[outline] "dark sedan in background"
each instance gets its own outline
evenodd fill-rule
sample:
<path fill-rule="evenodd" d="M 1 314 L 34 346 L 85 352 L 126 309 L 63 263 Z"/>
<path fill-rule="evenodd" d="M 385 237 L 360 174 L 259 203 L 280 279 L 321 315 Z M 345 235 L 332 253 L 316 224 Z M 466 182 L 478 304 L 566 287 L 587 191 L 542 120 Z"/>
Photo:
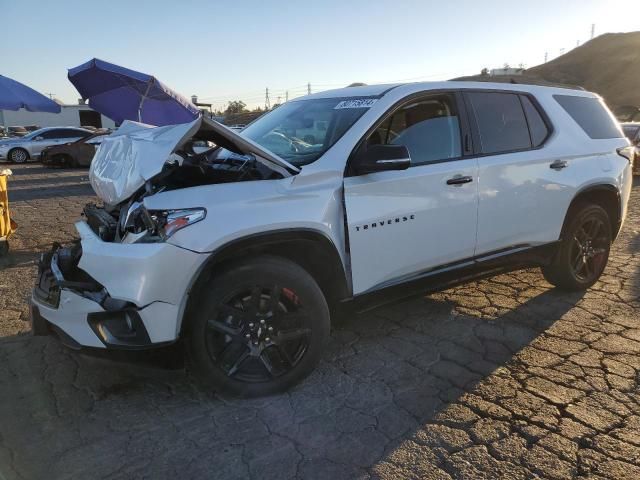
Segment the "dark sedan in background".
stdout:
<path fill-rule="evenodd" d="M 103 138 L 111 132 L 107 130 L 99 130 L 91 135 L 76 141 L 45 148 L 41 154 L 40 159 L 43 165 L 52 166 L 66 166 L 70 167 L 89 166 L 97 148 L 100 144 Z"/>
<path fill-rule="evenodd" d="M 634 164 L 633 173 L 635 175 L 640 175 L 640 122 L 631 122 L 627 123 L 621 123 L 625 135 L 636 149 L 636 159 Z"/>

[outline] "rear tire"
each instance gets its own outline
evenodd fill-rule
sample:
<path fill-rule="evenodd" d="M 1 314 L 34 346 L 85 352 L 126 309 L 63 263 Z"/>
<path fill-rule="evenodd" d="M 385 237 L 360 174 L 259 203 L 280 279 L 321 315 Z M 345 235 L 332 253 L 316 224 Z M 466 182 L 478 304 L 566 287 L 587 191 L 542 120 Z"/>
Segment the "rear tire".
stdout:
<path fill-rule="evenodd" d="M 603 208 L 594 204 L 583 204 L 576 208 L 573 215 L 563 232 L 560 247 L 552 263 L 548 266 L 542 268 L 542 272 L 546 280 L 550 283 L 561 289 L 569 291 L 580 291 L 588 289 L 598 280 L 607 265 L 612 239 L 611 226 L 609 216 Z"/>
<path fill-rule="evenodd" d="M 196 297 L 197 306 L 190 319 L 186 341 L 187 361 L 191 371 L 201 380 L 218 391 L 241 397 L 253 397 L 273 394 L 286 390 L 306 377 L 318 364 L 330 332 L 329 308 L 321 290 L 313 278 L 297 264 L 283 258 L 271 256 L 261 256 L 233 265 L 212 278 L 199 291 Z"/>

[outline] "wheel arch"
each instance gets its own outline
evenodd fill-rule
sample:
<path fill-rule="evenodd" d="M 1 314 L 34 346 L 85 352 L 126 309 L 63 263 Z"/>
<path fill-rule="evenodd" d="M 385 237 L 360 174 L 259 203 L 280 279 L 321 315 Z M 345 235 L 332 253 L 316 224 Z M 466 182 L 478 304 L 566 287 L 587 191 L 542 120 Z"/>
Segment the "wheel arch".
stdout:
<path fill-rule="evenodd" d="M 180 334 L 188 327 L 190 313 L 196 305 L 196 300 L 202 289 L 215 273 L 234 263 L 254 256 L 269 255 L 281 257 L 295 262 L 308 272 L 319 285 L 330 307 L 351 296 L 351 285 L 339 252 L 333 241 L 325 233 L 311 229 L 287 229 L 260 233 L 233 240 L 213 251 L 194 276 L 189 289 L 181 321 Z"/>
<path fill-rule="evenodd" d="M 10 161 L 11 159 L 11 154 L 16 150 L 23 150 L 26 154 L 27 156 L 25 161 L 29 161 L 31 158 L 31 154 L 28 149 L 25 148 L 21 146 L 17 146 L 12 148 L 7 152 L 7 157 Z"/>
<path fill-rule="evenodd" d="M 620 230 L 622 221 L 622 216 L 620 192 L 617 187 L 611 184 L 606 184 L 602 184 L 590 185 L 578 191 L 571 201 L 565 217 L 561 233 L 561 239 L 567 226 L 576 210 L 582 205 L 586 203 L 590 203 L 598 205 L 605 209 L 609 217 L 611 226 L 612 239 L 616 238 Z"/>

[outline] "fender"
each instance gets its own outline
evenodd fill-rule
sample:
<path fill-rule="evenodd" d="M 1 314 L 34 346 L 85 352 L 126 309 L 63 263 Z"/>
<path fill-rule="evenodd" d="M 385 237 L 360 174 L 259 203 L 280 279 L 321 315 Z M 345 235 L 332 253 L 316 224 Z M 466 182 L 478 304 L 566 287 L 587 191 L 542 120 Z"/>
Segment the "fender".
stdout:
<path fill-rule="evenodd" d="M 284 257 L 301 265 L 316 281 L 322 290 L 330 306 L 352 295 L 350 278 L 336 246 L 326 234 L 318 230 L 293 228 L 258 233 L 232 240 L 213 251 L 194 275 L 181 306 L 179 332 L 184 330 L 186 323 L 184 319 L 188 316 L 198 292 L 218 269 L 231 262 L 251 255 L 268 254 Z"/>
<path fill-rule="evenodd" d="M 620 230 L 622 222 L 622 203 L 619 189 L 615 185 L 603 183 L 588 185 L 578 190 L 572 199 L 566 214 L 561 231 L 560 239 L 561 239 L 565 228 L 570 217 L 569 216 L 577 202 L 583 199 L 592 199 L 600 197 L 600 202 L 611 216 L 611 222 L 612 240 L 616 238 Z M 610 201 L 611 195 L 615 195 L 615 205 Z"/>

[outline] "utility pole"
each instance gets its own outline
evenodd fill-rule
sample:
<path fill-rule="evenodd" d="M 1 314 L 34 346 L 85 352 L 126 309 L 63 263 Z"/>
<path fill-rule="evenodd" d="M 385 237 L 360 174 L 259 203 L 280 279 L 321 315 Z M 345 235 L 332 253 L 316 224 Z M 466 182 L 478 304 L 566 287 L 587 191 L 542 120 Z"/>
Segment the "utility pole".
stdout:
<path fill-rule="evenodd" d="M 288 102 L 289 97 L 288 90 L 285 93 L 285 102 Z"/>
<path fill-rule="evenodd" d="M 544 63 L 547 63 L 548 57 L 548 51 L 545 51 L 544 58 Z"/>
<path fill-rule="evenodd" d="M 311 93 L 311 86 L 310 81 L 307 86 L 307 94 L 310 95 Z"/>
<path fill-rule="evenodd" d="M 595 35 L 595 23 L 591 25 L 591 37 L 589 38 L 593 39 Z"/>
<path fill-rule="evenodd" d="M 265 93 L 265 110 L 269 110 L 270 108 L 270 107 L 269 88 L 267 86 Z"/>

